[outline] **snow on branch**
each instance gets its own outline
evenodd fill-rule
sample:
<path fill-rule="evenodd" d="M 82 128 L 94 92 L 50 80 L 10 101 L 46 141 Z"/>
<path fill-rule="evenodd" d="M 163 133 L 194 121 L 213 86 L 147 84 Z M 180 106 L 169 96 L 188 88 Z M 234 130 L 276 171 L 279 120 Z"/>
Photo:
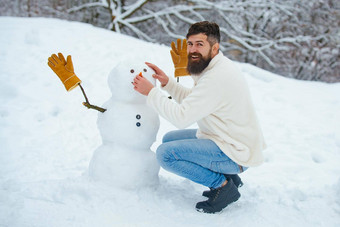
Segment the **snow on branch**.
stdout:
<path fill-rule="evenodd" d="M 152 42 L 168 43 L 173 38 L 184 38 L 188 27 L 195 22 L 205 20 L 214 21 L 219 24 L 222 36 L 220 49 L 235 58 L 254 64 L 260 64 L 275 70 L 280 65 L 287 65 L 297 71 L 297 75 L 305 72 L 301 69 L 308 68 L 313 69 L 314 65 L 321 61 L 321 57 L 309 57 L 308 53 L 313 53 L 322 48 L 327 40 L 334 40 L 328 28 L 323 28 L 324 33 L 318 35 L 314 34 L 321 31 L 317 22 L 323 19 L 326 26 L 331 14 L 335 16 L 338 11 L 333 9 L 322 0 L 311 3 L 307 0 L 289 0 L 285 1 L 261 0 L 230 0 L 226 1 L 200 0 L 176 1 L 167 0 L 161 1 L 137 0 L 100 0 L 75 6 L 67 10 L 68 14 L 88 9 L 101 8 L 100 13 L 104 9 L 109 12 L 111 20 L 107 23 L 108 29 L 140 38 Z M 306 65 L 300 66 L 290 58 L 301 58 L 309 61 L 310 66 Z M 330 64 L 337 65 L 333 59 L 337 59 L 334 54 L 329 57 Z M 327 8 L 333 13 L 327 14 L 321 7 Z M 299 51 L 305 48 L 309 51 Z M 315 11 L 308 11 L 311 7 Z M 289 56 L 283 58 L 281 55 Z"/>
<path fill-rule="evenodd" d="M 126 18 L 130 16 L 139 9 L 145 4 L 149 1 L 147 0 L 140 0 L 136 2 L 135 3 L 125 7 L 125 12 L 120 15 L 120 18 L 124 19 L 125 18 Z"/>
<path fill-rule="evenodd" d="M 93 7 L 101 7 L 106 6 L 103 3 L 99 2 L 92 2 L 94 3 L 89 3 L 83 4 L 79 6 L 73 7 L 67 10 L 68 13 L 71 13 L 85 9 Z"/>

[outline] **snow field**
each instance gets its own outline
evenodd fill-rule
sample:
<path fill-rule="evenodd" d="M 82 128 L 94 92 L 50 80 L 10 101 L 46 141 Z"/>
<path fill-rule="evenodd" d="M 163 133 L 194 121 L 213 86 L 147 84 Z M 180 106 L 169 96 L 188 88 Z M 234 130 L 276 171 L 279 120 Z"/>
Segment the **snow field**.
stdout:
<path fill-rule="evenodd" d="M 0 124 L 0 226 L 194 226 L 227 226 L 235 224 L 241 226 L 340 226 L 340 125 L 339 121 L 340 105 L 340 84 L 330 84 L 292 80 L 268 72 L 247 64 L 239 64 L 248 81 L 258 116 L 269 148 L 265 152 L 265 163 L 259 167 L 249 169 L 240 176 L 245 184 L 240 190 L 241 196 L 239 201 L 231 205 L 221 213 L 212 215 L 198 213 L 194 208 L 196 202 L 204 200 L 200 193 L 206 188 L 162 170 L 160 172 L 160 181 L 157 187 L 148 187 L 135 190 L 122 190 L 115 186 L 94 182 L 87 175 L 88 165 L 94 151 L 102 142 L 96 123 L 98 115 L 96 111 L 88 110 L 82 106 L 83 96 L 78 88 L 68 93 L 47 65 L 47 58 L 53 53 L 61 52 L 72 56 L 76 73 L 81 80 L 91 103 L 97 105 L 104 103 L 111 95 L 107 83 L 107 77 L 115 62 L 124 57 L 136 61 L 148 61 L 156 64 L 171 76 L 173 73 L 169 47 L 145 42 L 85 24 L 52 19 L 0 17 Z M 152 150 L 157 148 L 164 133 L 175 128 L 161 118 L 161 126 Z M 179 82 L 190 87 L 190 78 L 181 78 Z"/>

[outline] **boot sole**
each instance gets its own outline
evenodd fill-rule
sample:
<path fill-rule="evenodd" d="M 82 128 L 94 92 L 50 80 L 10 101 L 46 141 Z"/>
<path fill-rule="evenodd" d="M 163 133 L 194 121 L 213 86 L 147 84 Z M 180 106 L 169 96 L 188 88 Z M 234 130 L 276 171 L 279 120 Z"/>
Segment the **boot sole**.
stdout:
<path fill-rule="evenodd" d="M 208 210 L 210 209 L 204 210 L 204 208 L 197 208 L 196 206 L 196 210 L 199 212 L 203 213 L 207 213 L 212 214 L 220 212 L 231 204 L 237 201 L 241 196 L 241 195 L 238 191 L 230 200 L 229 204 L 228 202 L 226 206 L 219 210 Z"/>

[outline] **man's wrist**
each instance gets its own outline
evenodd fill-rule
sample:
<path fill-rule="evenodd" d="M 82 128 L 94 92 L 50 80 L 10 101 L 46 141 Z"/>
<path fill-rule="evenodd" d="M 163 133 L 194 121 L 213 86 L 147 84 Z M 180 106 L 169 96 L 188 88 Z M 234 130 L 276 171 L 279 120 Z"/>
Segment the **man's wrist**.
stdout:
<path fill-rule="evenodd" d="M 165 87 L 168 83 L 168 82 L 164 84 L 161 84 L 161 87 Z"/>

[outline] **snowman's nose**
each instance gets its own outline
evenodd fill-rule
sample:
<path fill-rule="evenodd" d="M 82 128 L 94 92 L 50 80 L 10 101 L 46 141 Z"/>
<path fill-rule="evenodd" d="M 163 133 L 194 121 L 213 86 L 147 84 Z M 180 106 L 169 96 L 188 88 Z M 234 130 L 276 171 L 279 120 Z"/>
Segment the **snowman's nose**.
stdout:
<path fill-rule="evenodd" d="M 138 75 L 138 76 L 143 77 L 142 73 L 141 71 Z"/>

